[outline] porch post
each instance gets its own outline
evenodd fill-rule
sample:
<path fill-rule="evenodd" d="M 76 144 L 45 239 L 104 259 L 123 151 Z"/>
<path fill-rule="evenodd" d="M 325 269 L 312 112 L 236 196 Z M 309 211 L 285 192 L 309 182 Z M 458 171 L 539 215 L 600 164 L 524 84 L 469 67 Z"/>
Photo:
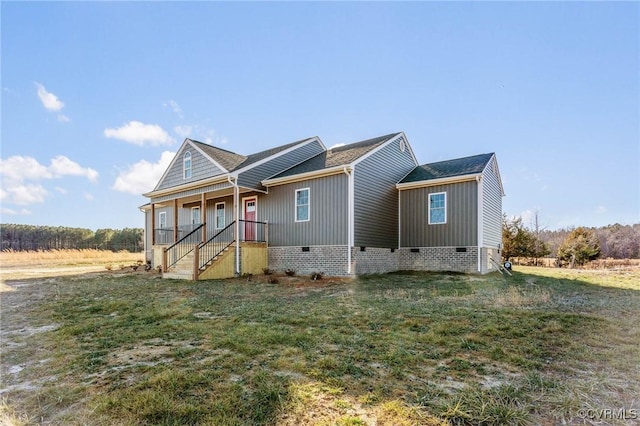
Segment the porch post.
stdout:
<path fill-rule="evenodd" d="M 151 242 L 152 248 L 155 244 L 155 204 L 151 202 Z"/>
<path fill-rule="evenodd" d="M 177 242 L 178 238 L 178 202 L 177 198 L 175 199 L 174 200 L 174 205 L 173 210 L 174 216 L 173 237 L 173 243 Z"/>
<path fill-rule="evenodd" d="M 236 264 L 235 266 L 236 274 L 240 275 L 240 224 L 239 220 L 240 216 L 239 214 L 240 210 L 239 199 L 239 188 L 236 181 L 234 188 L 234 205 L 235 235 L 236 244 L 235 249 L 235 258 Z"/>
<path fill-rule="evenodd" d="M 201 237 L 201 241 L 203 244 L 206 240 L 207 233 L 206 208 L 206 194 L 204 191 L 201 196 L 201 223 L 203 224 Z"/>

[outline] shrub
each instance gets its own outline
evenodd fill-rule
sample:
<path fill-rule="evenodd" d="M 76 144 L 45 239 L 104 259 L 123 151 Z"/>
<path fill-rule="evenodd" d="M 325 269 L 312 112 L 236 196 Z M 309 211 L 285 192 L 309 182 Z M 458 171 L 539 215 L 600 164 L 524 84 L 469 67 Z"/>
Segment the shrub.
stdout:
<path fill-rule="evenodd" d="M 297 272 L 293 269 L 287 269 L 284 271 L 287 276 L 294 276 L 296 273 Z"/>
<path fill-rule="evenodd" d="M 268 268 L 263 268 L 262 270 L 264 275 L 271 275 L 272 273 L 272 271 Z"/>
<path fill-rule="evenodd" d="M 315 281 L 316 280 L 321 280 L 323 277 L 324 273 L 320 272 L 312 272 L 310 276 L 311 279 Z"/>
<path fill-rule="evenodd" d="M 277 278 L 278 277 L 272 276 L 271 275 L 268 279 L 268 283 L 273 284 L 278 284 L 279 282 Z"/>

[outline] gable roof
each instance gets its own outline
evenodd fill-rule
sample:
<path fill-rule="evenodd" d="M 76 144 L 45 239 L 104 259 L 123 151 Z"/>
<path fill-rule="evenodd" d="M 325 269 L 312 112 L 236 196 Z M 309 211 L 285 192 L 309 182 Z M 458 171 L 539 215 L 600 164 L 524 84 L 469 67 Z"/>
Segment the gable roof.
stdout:
<path fill-rule="evenodd" d="M 346 145 L 338 146 L 327 150 L 319 154 L 268 179 L 277 179 L 306 173 L 315 172 L 351 164 L 388 141 L 402 133 L 394 133 Z"/>
<path fill-rule="evenodd" d="M 249 166 L 257 162 L 279 153 L 287 149 L 315 138 L 312 137 L 265 150 L 246 156 L 239 154 L 194 140 L 188 138 L 188 141 L 202 150 L 208 156 L 227 170 L 227 172 L 232 172 Z"/>
<path fill-rule="evenodd" d="M 399 184 L 432 180 L 479 174 L 483 171 L 495 153 L 488 153 L 455 159 L 425 164 L 418 166 L 400 181 Z"/>

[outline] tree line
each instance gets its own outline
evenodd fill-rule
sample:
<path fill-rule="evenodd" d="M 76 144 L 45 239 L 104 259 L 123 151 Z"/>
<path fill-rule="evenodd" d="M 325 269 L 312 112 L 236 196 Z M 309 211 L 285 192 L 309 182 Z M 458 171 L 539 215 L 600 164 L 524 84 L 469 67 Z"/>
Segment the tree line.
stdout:
<path fill-rule="evenodd" d="M 628 259 L 640 259 L 640 224 L 628 225 L 615 224 L 602 227 L 580 227 L 550 231 L 534 226 L 532 230 L 524 225 L 522 219 L 518 217 L 509 219 L 504 215 L 503 220 L 503 257 L 507 260 L 511 258 L 528 258 L 534 260 L 546 257 L 555 257 L 558 266 L 571 265 L 582 265 L 587 262 L 599 258 Z"/>
<path fill-rule="evenodd" d="M 142 228 L 107 229 L 99 229 L 95 231 L 88 229 L 57 226 L 41 226 L 14 224 L 1 224 L 0 229 L 0 242 L 2 250 L 13 250 L 17 251 L 36 250 L 87 249 L 109 250 L 114 251 L 126 250 L 132 252 L 139 252 L 143 250 L 144 246 L 143 238 L 144 232 Z"/>

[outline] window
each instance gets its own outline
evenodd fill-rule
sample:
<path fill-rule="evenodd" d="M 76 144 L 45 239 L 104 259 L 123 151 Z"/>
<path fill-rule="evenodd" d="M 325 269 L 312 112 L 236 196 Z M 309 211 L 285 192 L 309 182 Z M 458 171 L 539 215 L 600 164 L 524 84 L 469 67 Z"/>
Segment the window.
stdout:
<path fill-rule="evenodd" d="M 183 177 L 184 179 L 188 179 L 192 177 L 192 162 L 191 153 L 187 151 L 184 155 L 183 158 Z"/>
<path fill-rule="evenodd" d="M 166 217 L 166 212 L 160 212 L 159 215 L 159 229 L 163 229 L 166 228 L 167 224 Z"/>
<path fill-rule="evenodd" d="M 223 202 L 221 203 L 216 203 L 215 208 L 215 228 L 217 229 L 221 229 L 225 227 L 225 203 Z"/>
<path fill-rule="evenodd" d="M 446 223 L 446 195 L 445 191 L 440 193 L 435 193 L 429 194 L 429 213 L 428 220 L 429 224 L 442 224 Z"/>
<path fill-rule="evenodd" d="M 200 218 L 200 207 L 193 207 L 191 210 L 191 214 L 192 224 L 199 224 L 201 223 Z"/>
<path fill-rule="evenodd" d="M 297 222 L 310 221 L 310 213 L 309 209 L 310 201 L 310 188 L 303 188 L 295 191 L 295 221 Z"/>

